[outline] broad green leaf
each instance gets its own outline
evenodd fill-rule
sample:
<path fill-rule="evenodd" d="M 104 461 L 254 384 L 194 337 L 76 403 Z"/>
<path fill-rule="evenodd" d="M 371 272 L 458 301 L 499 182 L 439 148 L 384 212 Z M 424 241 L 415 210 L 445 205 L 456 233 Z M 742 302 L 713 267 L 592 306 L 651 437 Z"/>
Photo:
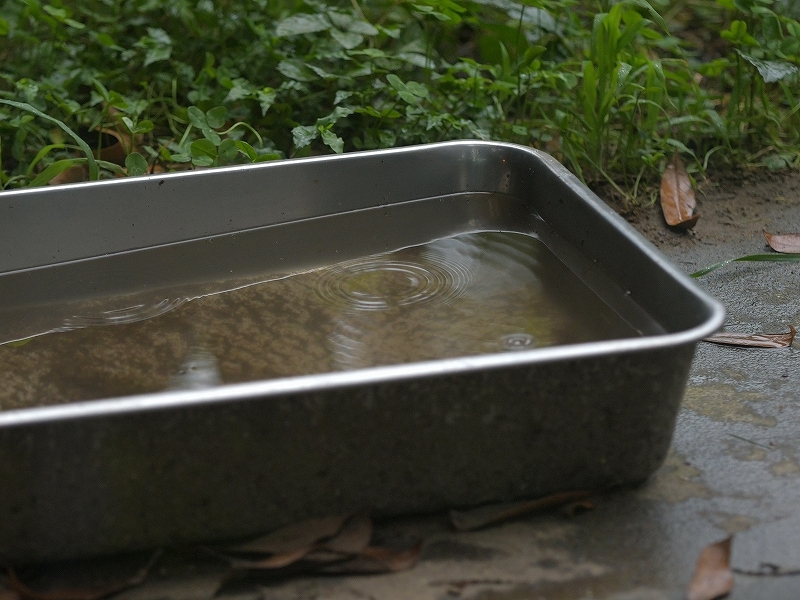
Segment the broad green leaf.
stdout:
<path fill-rule="evenodd" d="M 356 48 L 363 42 L 364 38 L 361 34 L 350 32 L 343 32 L 337 29 L 331 29 L 330 32 L 331 36 L 344 48 L 350 50 Z"/>
<path fill-rule="evenodd" d="M 246 156 L 253 162 L 257 161 L 258 154 L 252 146 L 246 142 L 237 139 L 234 143 L 237 150 L 242 154 Z"/>
<path fill-rule="evenodd" d="M 296 149 L 301 149 L 311 144 L 319 135 L 319 129 L 315 126 L 297 126 L 292 129 L 293 143 Z"/>
<path fill-rule="evenodd" d="M 331 25 L 322 15 L 313 14 L 299 13 L 288 17 L 279 22 L 276 27 L 276 35 L 280 37 L 285 37 L 317 32 L 329 29 Z"/>
<path fill-rule="evenodd" d="M 205 156 L 213 159 L 217 157 L 217 146 L 207 139 L 200 139 L 193 142 L 190 147 L 191 154 L 193 158 Z"/>
<path fill-rule="evenodd" d="M 291 60 L 284 60 L 279 63 L 277 69 L 284 76 L 295 81 L 308 82 L 317 80 L 319 78 L 301 61 L 293 59 Z"/>
<path fill-rule="evenodd" d="M 222 159 L 228 161 L 232 160 L 238 153 L 238 149 L 235 141 L 231 139 L 225 139 L 220 143 L 218 150 L 218 156 Z"/>
<path fill-rule="evenodd" d="M 343 140 L 334 133 L 326 128 L 321 131 L 321 136 L 323 143 L 330 147 L 334 152 L 338 154 L 342 153 L 344 148 L 344 144 Z"/>
<path fill-rule="evenodd" d="M 190 106 L 187 110 L 188 117 L 191 124 L 197 128 L 202 129 L 208 126 L 206 116 L 202 110 L 195 106 Z"/>
<path fill-rule="evenodd" d="M 209 127 L 216 129 L 220 128 L 224 125 L 227 118 L 228 112 L 227 108 L 223 106 L 219 106 L 212 108 L 206 112 L 206 121 Z"/>
<path fill-rule="evenodd" d="M 138 176 L 146 174 L 148 169 L 148 164 L 146 159 L 139 152 L 133 152 L 126 157 L 125 161 L 125 165 L 129 175 L 132 176 Z"/>
<path fill-rule="evenodd" d="M 765 83 L 772 83 L 797 74 L 800 70 L 797 66 L 791 63 L 784 61 L 761 60 L 741 52 L 738 53 L 758 70 Z"/>
<path fill-rule="evenodd" d="M 7 20 L 0 17 L 0 35 L 4 36 L 9 34 L 10 30 L 10 26 L 8 21 Z"/>
<path fill-rule="evenodd" d="M 277 96 L 276 90 L 266 87 L 256 93 L 257 96 L 263 117 L 274 103 Z"/>
<path fill-rule="evenodd" d="M 221 139 L 220 135 L 213 130 L 205 126 L 201 131 L 206 140 L 210 141 L 213 145 L 217 146 L 221 143 Z"/>

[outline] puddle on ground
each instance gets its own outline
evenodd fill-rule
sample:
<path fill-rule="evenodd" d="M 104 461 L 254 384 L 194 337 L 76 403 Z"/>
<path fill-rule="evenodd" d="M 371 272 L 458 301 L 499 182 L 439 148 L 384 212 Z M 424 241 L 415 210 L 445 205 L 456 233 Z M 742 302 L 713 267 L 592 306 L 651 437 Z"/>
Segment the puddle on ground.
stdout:
<path fill-rule="evenodd" d="M 481 233 L 461 235 L 385 254 L 371 256 L 304 273 L 192 298 L 178 290 L 168 290 L 151 302 L 121 298 L 84 300 L 67 305 L 32 307 L 23 319 L 0 321 L 0 340 L 25 327 L 32 339 L 0 346 L 0 409 L 177 389 L 193 389 L 229 383 L 500 352 L 517 352 L 542 347 L 640 335 L 533 236 L 508 233 Z"/>
<path fill-rule="evenodd" d="M 741 422 L 768 427 L 774 427 L 778 421 L 773 417 L 760 415 L 750 408 L 749 403 L 764 400 L 764 394 L 737 391 L 733 386 L 726 384 L 713 384 L 715 385 L 693 386 L 687 387 L 682 406 L 699 414 L 717 421 L 728 422 Z"/>
<path fill-rule="evenodd" d="M 639 497 L 650 500 L 654 500 L 677 504 L 692 498 L 709 498 L 713 495 L 711 491 L 700 479 L 702 472 L 687 461 L 685 457 L 670 449 L 664 463 L 648 481 L 637 493 Z"/>

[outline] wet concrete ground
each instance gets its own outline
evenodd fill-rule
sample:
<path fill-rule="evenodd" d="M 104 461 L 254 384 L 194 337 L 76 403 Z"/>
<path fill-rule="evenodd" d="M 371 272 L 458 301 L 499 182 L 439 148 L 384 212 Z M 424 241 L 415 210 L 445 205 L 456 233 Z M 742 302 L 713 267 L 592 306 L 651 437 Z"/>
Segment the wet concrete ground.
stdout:
<path fill-rule="evenodd" d="M 220 597 L 232 600 L 439 600 L 451 597 L 478 600 L 584 599 L 655 600 L 683 598 L 700 550 L 709 543 L 734 535 L 732 565 L 741 572 L 800 571 L 800 340 L 792 348 L 771 350 L 729 348 L 702 343 L 698 349 L 671 450 L 664 466 L 643 486 L 598 497 L 594 509 L 568 519 L 557 512 L 527 518 L 478 532 L 453 533 L 442 514 L 383 523 L 378 535 L 391 542 L 426 540 L 420 561 L 414 568 L 397 574 L 365 577 L 302 577 L 284 581 L 250 580 L 224 587 Z M 800 232 L 800 193 L 771 198 L 754 206 L 724 198 L 706 202 L 706 214 L 693 234 L 680 234 L 655 227 L 642 228 L 670 257 L 689 272 L 722 259 L 765 251 L 761 228 L 780 233 Z M 709 275 L 699 282 L 727 306 L 727 330 L 774 333 L 787 331 L 789 322 L 800 327 L 800 264 L 736 263 Z M 169 550 L 144 584 L 117 596 L 129 600 L 200 600 L 216 594 L 224 565 L 194 549 Z M 787 600 L 800 598 L 800 575 L 737 574 L 731 600 Z M 750 225 L 726 225 L 723 216 L 729 213 Z M 76 570 L 76 565 L 49 568 L 52 576 L 58 569 Z M 750 212 L 738 216 L 742 204 Z"/>

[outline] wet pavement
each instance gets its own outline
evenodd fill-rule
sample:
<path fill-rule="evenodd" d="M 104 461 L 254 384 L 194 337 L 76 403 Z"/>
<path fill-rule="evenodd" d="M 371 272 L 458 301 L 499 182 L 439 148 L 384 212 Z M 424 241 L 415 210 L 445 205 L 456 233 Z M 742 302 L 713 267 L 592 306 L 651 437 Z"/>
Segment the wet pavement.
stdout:
<path fill-rule="evenodd" d="M 130 600 L 199 600 L 217 595 L 230 600 L 440 600 L 451 597 L 478 600 L 584 599 L 655 600 L 683 598 L 700 550 L 708 544 L 734 535 L 732 565 L 737 570 L 732 600 L 791 600 L 800 598 L 800 340 L 791 349 L 735 349 L 701 342 L 698 348 L 671 449 L 664 465 L 642 487 L 620 490 L 595 498 L 595 508 L 569 518 L 556 511 L 475 532 L 453 533 L 444 514 L 404 519 L 381 524 L 377 535 L 393 544 L 425 540 L 419 563 L 410 570 L 390 575 L 349 577 L 299 577 L 281 581 L 261 579 L 232 582 L 218 591 L 224 564 L 195 549 L 169 549 L 143 585 L 116 596 Z M 728 311 L 727 331 L 778 333 L 800 325 L 800 264 L 736 263 L 700 279 L 700 284 L 724 303 Z M 753 227 L 747 230 L 701 221 L 693 234 L 663 233 L 652 236 L 661 248 L 687 272 L 726 258 L 765 251 L 764 241 L 751 233 L 762 227 L 779 232 L 800 231 L 800 197 L 762 206 Z M 49 568 L 46 578 L 88 567 L 72 565 Z"/>

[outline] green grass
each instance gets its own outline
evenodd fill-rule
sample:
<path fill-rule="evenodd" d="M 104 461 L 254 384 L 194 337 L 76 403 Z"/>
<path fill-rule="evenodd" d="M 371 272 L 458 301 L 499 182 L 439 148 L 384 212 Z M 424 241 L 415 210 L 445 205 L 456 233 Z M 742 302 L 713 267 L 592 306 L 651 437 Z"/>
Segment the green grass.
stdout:
<path fill-rule="evenodd" d="M 783 0 L 623 0 L 619 2 L 578 0 L 350 0 L 346 1 L 198 0 L 0 0 L 0 186 L 4 189 L 43 184 L 68 167 L 87 164 L 93 178 L 160 170 L 202 167 L 465 138 L 504 140 L 548 150 L 588 183 L 609 182 L 631 198 L 658 177 L 666 159 L 677 147 L 694 171 L 745 165 L 777 169 L 796 166 L 800 160 L 800 31 L 794 3 Z M 115 131 L 125 144 L 126 159 L 113 165 L 98 151 L 111 140 L 106 132 Z"/>

